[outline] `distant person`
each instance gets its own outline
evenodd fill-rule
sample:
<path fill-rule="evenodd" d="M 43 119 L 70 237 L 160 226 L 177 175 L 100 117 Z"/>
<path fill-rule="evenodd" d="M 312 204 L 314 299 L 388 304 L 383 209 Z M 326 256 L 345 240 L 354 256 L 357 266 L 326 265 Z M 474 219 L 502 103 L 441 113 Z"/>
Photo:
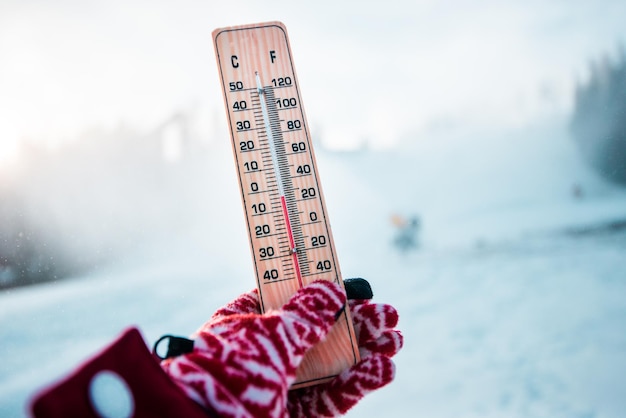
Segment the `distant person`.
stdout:
<path fill-rule="evenodd" d="M 396 235 L 393 241 L 394 246 L 403 252 L 418 248 L 418 237 L 420 229 L 420 218 L 416 215 L 406 218 L 399 215 L 393 215 L 391 219 L 392 223 L 396 229 Z"/>

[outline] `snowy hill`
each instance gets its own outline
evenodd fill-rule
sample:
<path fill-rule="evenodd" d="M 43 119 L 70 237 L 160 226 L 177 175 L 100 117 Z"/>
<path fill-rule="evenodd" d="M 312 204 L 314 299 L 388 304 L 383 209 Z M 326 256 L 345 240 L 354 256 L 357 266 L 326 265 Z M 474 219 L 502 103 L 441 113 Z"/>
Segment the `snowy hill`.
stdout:
<path fill-rule="evenodd" d="M 365 276 L 373 285 L 376 299 L 398 307 L 407 346 L 397 357 L 397 381 L 359 404 L 348 416 L 509 417 L 621 417 L 626 415 L 626 398 L 622 395 L 626 372 L 626 231 L 593 227 L 626 219 L 626 191 L 602 182 L 581 163 L 560 121 L 511 132 L 440 132 L 406 141 L 395 151 L 338 154 L 318 149 L 317 158 L 344 277 Z M 138 325 L 150 345 L 163 333 L 191 334 L 216 308 L 254 285 L 230 148 L 215 147 L 169 181 L 185 186 L 185 200 L 172 203 L 167 193 L 149 201 L 152 206 L 169 202 L 165 212 L 152 211 L 149 221 L 133 215 L 137 229 L 160 226 L 160 232 L 125 249 L 124 255 L 72 279 L 30 287 L 10 289 L 0 293 L 0 416 L 23 417 L 28 400 L 38 388 L 61 376 L 113 339 L 125 326 Z M 401 253 L 392 243 L 396 231 L 391 216 L 419 216 L 421 225 L 418 249 Z"/>

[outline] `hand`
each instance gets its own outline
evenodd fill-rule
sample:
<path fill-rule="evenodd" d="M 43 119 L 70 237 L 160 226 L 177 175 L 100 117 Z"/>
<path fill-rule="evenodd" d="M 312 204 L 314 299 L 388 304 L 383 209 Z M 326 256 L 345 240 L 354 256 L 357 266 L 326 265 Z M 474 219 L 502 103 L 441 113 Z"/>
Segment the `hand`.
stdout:
<path fill-rule="evenodd" d="M 345 304 L 346 297 L 339 285 L 326 281 L 318 281 L 300 290 L 279 310 L 269 312 L 262 315 L 258 312 L 258 300 L 254 303 L 252 294 L 244 295 L 228 306 L 218 311 L 196 334 L 192 352 L 166 360 L 162 363 L 163 370 L 194 400 L 207 409 L 225 417 L 287 417 L 287 390 L 295 380 L 296 370 L 307 350 L 318 342 L 328 333 Z"/>
<path fill-rule="evenodd" d="M 345 413 L 369 392 L 384 386 L 392 381 L 394 376 L 394 365 L 390 359 L 402 348 L 403 338 L 400 332 L 394 329 L 398 321 L 398 313 L 391 305 L 377 303 L 373 303 L 366 299 L 352 299 L 348 301 L 359 344 L 361 359 L 359 363 L 346 370 L 330 382 L 315 386 L 289 391 L 288 396 L 287 408 L 291 417 L 334 417 Z M 214 322 L 233 315 L 252 314 L 260 314 L 260 307 L 257 289 L 240 296 L 230 303 L 217 311 L 201 329 L 208 327 Z"/>
<path fill-rule="evenodd" d="M 334 417 L 344 414 L 361 400 L 367 394 L 388 384 L 393 380 L 395 373 L 395 368 L 391 359 L 401 348 L 403 344 L 403 338 L 400 331 L 393 329 L 398 323 L 398 312 L 391 306 L 386 304 L 372 303 L 367 299 L 348 300 L 358 340 L 361 361 L 343 372 L 333 380 L 327 383 L 290 391 L 288 395 L 288 409 L 291 417 Z"/>

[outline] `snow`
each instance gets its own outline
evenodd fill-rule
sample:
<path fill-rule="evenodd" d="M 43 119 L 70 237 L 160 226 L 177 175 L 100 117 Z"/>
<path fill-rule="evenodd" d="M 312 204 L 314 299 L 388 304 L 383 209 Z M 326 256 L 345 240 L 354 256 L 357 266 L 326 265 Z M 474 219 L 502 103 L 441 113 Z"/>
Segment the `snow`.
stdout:
<path fill-rule="evenodd" d="M 567 136 L 564 121 L 557 120 L 515 130 L 486 132 L 445 130 L 405 140 L 397 149 L 384 152 L 331 153 L 319 147 L 317 158 L 344 277 L 366 277 L 373 286 L 376 300 L 393 304 L 399 311 L 406 345 L 396 358 L 397 378 L 391 385 L 368 396 L 347 415 L 355 417 L 406 416 L 450 417 L 615 418 L 626 416 L 626 231 L 600 229 L 601 225 L 626 219 L 626 191 L 605 183 L 584 166 Z M 205 163 L 215 175 L 183 180 L 194 184 L 201 216 L 190 220 L 197 228 L 182 227 L 166 239 L 111 265 L 99 265 L 88 274 L 38 286 L 6 290 L 0 294 L 0 417 L 25 416 L 28 401 L 38 389 L 54 381 L 103 347 L 129 325 L 139 326 L 149 346 L 163 333 L 190 334 L 218 307 L 254 285 L 230 149 L 217 146 Z M 417 250 L 402 252 L 392 245 L 394 230 L 389 218 L 394 214 L 419 216 L 422 224 Z M 220 205 L 207 205 L 208 194 Z M 583 191 L 580 197 L 573 195 L 574 186 Z M 220 183 L 205 184 L 215 177 Z"/>

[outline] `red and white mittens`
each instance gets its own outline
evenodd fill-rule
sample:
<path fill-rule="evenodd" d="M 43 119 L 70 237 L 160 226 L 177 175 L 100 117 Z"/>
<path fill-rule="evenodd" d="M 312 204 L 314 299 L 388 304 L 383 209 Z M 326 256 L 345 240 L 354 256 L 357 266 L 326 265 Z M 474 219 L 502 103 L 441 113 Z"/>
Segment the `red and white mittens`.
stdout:
<path fill-rule="evenodd" d="M 394 377 L 395 368 L 391 358 L 402 348 L 403 340 L 401 332 L 395 329 L 399 318 L 397 311 L 391 305 L 371 302 L 364 299 L 348 300 L 358 341 L 361 361 L 343 372 L 333 380 L 327 383 L 290 391 L 288 395 L 288 409 L 291 417 L 334 417 L 344 414 L 361 400 L 365 395 L 390 383 Z"/>
<path fill-rule="evenodd" d="M 339 285 L 326 281 L 317 281 L 298 291 L 282 309 L 259 315 L 258 304 L 251 301 L 252 294 L 245 295 L 216 313 L 196 334 L 193 352 L 163 361 L 162 366 L 165 371 L 190 397 L 208 410 L 216 413 L 221 417 L 287 417 L 287 390 L 295 380 L 296 370 L 307 350 L 325 337 L 345 304 L 346 297 Z M 246 311 L 254 305 L 255 310 Z"/>
<path fill-rule="evenodd" d="M 390 305 L 371 302 L 365 299 L 349 300 L 362 361 L 345 371 L 332 381 L 324 384 L 285 392 L 295 377 L 295 370 L 306 350 L 294 350 L 279 361 L 275 360 L 278 353 L 288 352 L 299 337 L 300 333 L 286 333 L 272 336 L 277 329 L 263 325 L 263 338 L 243 342 L 239 340 L 257 334 L 250 328 L 247 334 L 234 330 L 249 326 L 244 318 L 262 318 L 269 315 L 274 323 L 285 312 L 289 313 L 286 324 L 293 324 L 294 311 L 303 318 L 318 316 L 321 322 L 308 320 L 316 330 L 323 329 L 324 336 L 332 324 L 337 305 L 332 304 L 330 295 L 336 295 L 341 301 L 343 293 L 338 286 L 325 282 L 317 282 L 299 291 L 282 310 L 261 316 L 257 290 L 244 294 L 217 311 L 197 333 L 196 338 L 212 343 L 196 343 L 196 350 L 192 353 L 163 363 L 164 370 L 194 399 L 206 407 L 224 416 L 311 417 L 334 417 L 345 413 L 368 393 L 391 382 L 394 376 L 394 366 L 390 358 L 401 349 L 403 341 L 401 333 L 394 329 L 398 321 L 397 311 Z M 317 304 L 299 302 L 304 296 Z M 247 354 L 237 353 L 240 347 L 247 348 Z M 269 346 L 273 355 L 261 354 Z M 280 326 L 281 330 L 288 332 L 293 328 Z M 315 345 L 304 341 L 299 347 Z M 313 331 L 311 341 L 317 339 L 317 334 Z M 258 374 L 269 380 L 251 377 Z M 322 312 L 314 312 L 319 306 L 323 307 Z M 208 349 L 215 346 L 221 349 Z"/>
<path fill-rule="evenodd" d="M 217 312 L 197 333 L 195 342 L 174 337 L 175 344 L 170 340 L 169 351 L 186 354 L 157 363 L 147 348 L 138 330 L 130 329 L 103 351 L 86 362 L 65 378 L 38 393 L 31 403 L 31 413 L 37 417 L 56 418 L 72 416 L 89 417 L 117 415 L 140 417 L 200 417 L 212 412 L 223 417 L 331 417 L 344 413 L 369 392 L 387 384 L 393 379 L 393 364 L 390 359 L 402 346 L 402 336 L 395 328 L 398 318 L 396 310 L 388 305 L 372 303 L 365 299 L 349 301 L 362 360 L 329 383 L 286 392 L 295 379 L 295 371 L 306 350 L 325 336 L 345 302 L 345 295 L 339 287 L 329 282 L 317 282 L 299 291 L 281 310 L 261 315 L 257 291 L 253 291 L 243 295 Z"/>

